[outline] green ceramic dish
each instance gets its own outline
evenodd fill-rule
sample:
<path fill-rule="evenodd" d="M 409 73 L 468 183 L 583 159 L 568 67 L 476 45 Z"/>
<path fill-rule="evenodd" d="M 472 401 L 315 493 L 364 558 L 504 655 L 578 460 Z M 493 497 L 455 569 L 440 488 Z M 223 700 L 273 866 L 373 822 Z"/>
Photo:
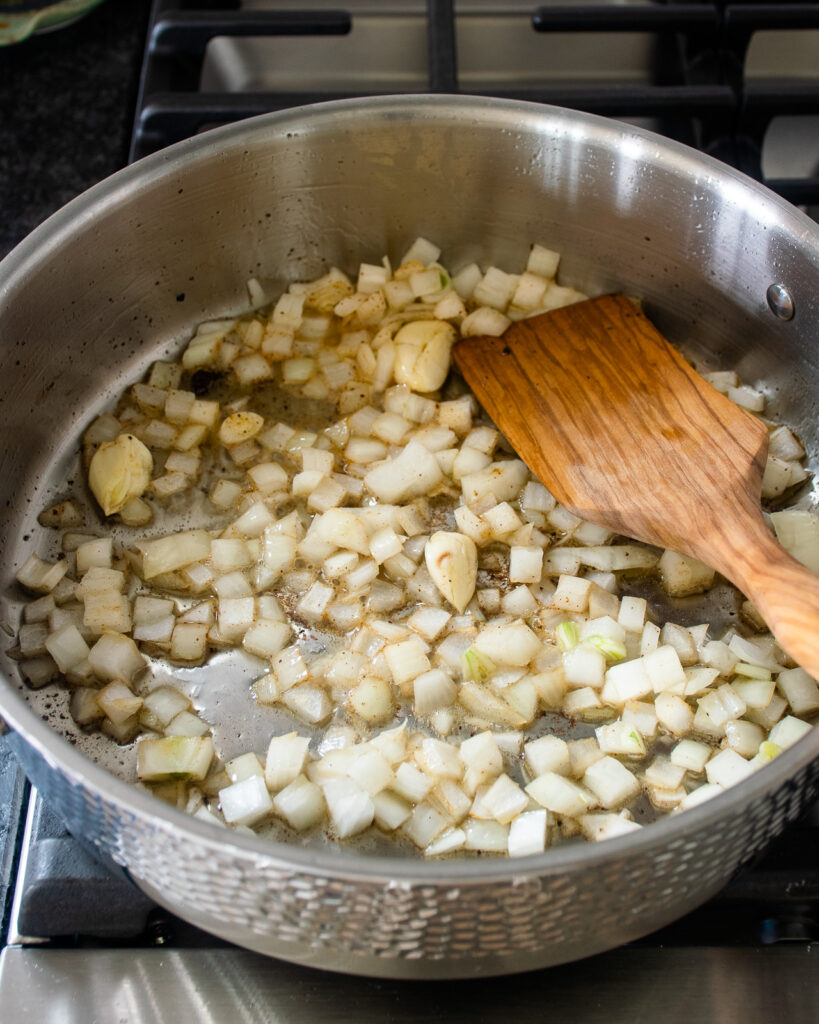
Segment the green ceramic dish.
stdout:
<path fill-rule="evenodd" d="M 46 3 L 22 2 L 22 0 L 0 0 L 0 46 L 20 42 L 34 33 L 62 27 L 83 16 L 99 4 L 103 0 L 64 0 L 54 3 Z"/>

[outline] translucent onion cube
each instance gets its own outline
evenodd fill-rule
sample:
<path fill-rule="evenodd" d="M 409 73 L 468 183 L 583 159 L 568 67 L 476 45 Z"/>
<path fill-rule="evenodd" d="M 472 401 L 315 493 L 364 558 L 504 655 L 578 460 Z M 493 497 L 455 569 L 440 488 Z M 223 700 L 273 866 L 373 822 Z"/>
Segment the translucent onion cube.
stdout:
<path fill-rule="evenodd" d="M 202 736 L 207 734 L 210 730 L 210 726 L 195 714 L 188 710 L 183 710 L 170 721 L 165 730 L 166 736 Z"/>
<path fill-rule="evenodd" d="M 631 701 L 626 704 L 622 713 L 622 721 L 634 726 L 639 732 L 643 738 L 655 738 L 658 727 L 658 722 L 655 708 L 653 704 L 639 701 Z"/>
<path fill-rule="evenodd" d="M 452 617 L 451 613 L 444 609 L 423 607 L 418 609 L 406 620 L 408 625 L 421 635 L 425 641 L 432 641 L 442 632 Z"/>
<path fill-rule="evenodd" d="M 602 707 L 597 690 L 591 687 L 586 686 L 572 690 L 564 696 L 562 708 L 565 714 L 571 717 L 582 716 L 586 712 Z"/>
<path fill-rule="evenodd" d="M 605 808 L 616 807 L 638 795 L 640 791 L 640 784 L 634 774 L 614 757 L 606 756 L 588 767 L 582 778 L 585 784 L 595 795 Z"/>
<path fill-rule="evenodd" d="M 706 776 L 709 783 L 727 788 L 742 780 L 753 772 L 753 768 L 750 763 L 733 749 L 727 748 L 715 754 L 705 765 Z"/>
<path fill-rule="evenodd" d="M 304 830 L 322 821 L 326 812 L 325 800 L 321 788 L 300 774 L 273 798 L 273 807 L 275 812 L 286 820 L 291 827 L 299 831 Z"/>
<path fill-rule="evenodd" d="M 53 563 L 48 563 L 41 559 L 35 554 L 31 554 L 16 575 L 17 581 L 23 586 L 32 591 L 45 594 L 53 590 L 64 576 L 68 568 L 68 563 L 64 560 Z"/>
<path fill-rule="evenodd" d="M 175 620 L 174 612 L 175 608 L 173 601 L 159 598 L 154 598 L 141 595 L 134 600 L 132 635 L 134 639 L 140 641 L 166 642 L 170 640 Z"/>
<path fill-rule="evenodd" d="M 250 565 L 253 559 L 250 550 L 244 540 L 236 538 L 222 538 L 211 541 L 211 561 L 215 572 L 221 575 Z"/>
<path fill-rule="evenodd" d="M 507 775 L 501 774 L 492 784 L 484 795 L 483 800 L 484 807 L 495 820 L 505 824 L 509 822 L 527 808 L 529 801 L 525 792 Z"/>
<path fill-rule="evenodd" d="M 296 613 L 305 618 L 316 620 L 323 616 L 329 603 L 333 596 L 333 587 L 317 581 L 310 588 L 296 607 Z"/>
<path fill-rule="evenodd" d="M 413 684 L 415 714 L 421 716 L 425 716 L 440 708 L 448 707 L 455 701 L 457 694 L 457 687 L 449 675 L 441 669 L 433 669 L 416 677 Z"/>
<path fill-rule="evenodd" d="M 589 614 L 592 619 L 606 618 L 614 620 L 618 620 L 620 608 L 620 600 L 617 595 L 602 585 L 598 580 L 602 579 L 607 584 L 610 580 L 616 589 L 616 577 L 612 574 L 598 573 L 589 594 Z M 624 641 L 625 627 L 618 621 L 622 633 L 619 638 Z"/>
<path fill-rule="evenodd" d="M 83 725 L 97 721 L 103 717 L 103 712 L 97 702 L 97 690 L 89 687 L 78 686 L 73 688 L 70 703 L 70 710 L 72 717 L 78 724 Z"/>
<path fill-rule="evenodd" d="M 553 735 L 546 735 L 524 744 L 524 764 L 531 778 L 535 778 L 547 772 L 551 772 L 566 776 L 570 773 L 571 766 L 568 746 L 565 740 Z"/>
<path fill-rule="evenodd" d="M 457 452 L 451 467 L 451 474 L 456 482 L 460 481 L 464 478 L 480 471 L 492 463 L 491 456 L 479 451 L 465 442 Z"/>
<path fill-rule="evenodd" d="M 93 567 L 110 568 L 112 563 L 113 543 L 111 536 L 104 538 L 96 538 L 79 545 L 76 550 L 76 565 L 78 573 L 84 573 Z"/>
<path fill-rule="evenodd" d="M 130 683 L 145 667 L 146 661 L 131 638 L 119 633 L 105 633 L 94 645 L 89 652 L 88 659 L 95 674 L 103 681 L 120 680 Z"/>
<path fill-rule="evenodd" d="M 543 561 L 543 549 L 536 546 L 512 546 L 510 550 L 510 565 L 509 576 L 510 582 L 525 583 L 535 583 L 540 581 Z"/>
<path fill-rule="evenodd" d="M 211 537 L 205 530 L 191 530 L 177 533 L 173 535 L 149 541 L 143 541 L 140 546 L 142 553 L 142 576 L 147 580 L 163 573 L 170 572 L 209 558 L 211 546 Z"/>
<path fill-rule="evenodd" d="M 606 754 L 619 754 L 643 757 L 646 753 L 646 747 L 644 739 L 638 729 L 633 724 L 620 720 L 598 727 L 595 732 L 600 748 Z"/>
<path fill-rule="evenodd" d="M 370 741 L 370 745 L 381 752 L 393 768 L 405 759 L 407 748 L 407 737 L 406 720 L 397 727 L 385 730 L 374 736 Z"/>
<path fill-rule="evenodd" d="M 461 483 L 463 503 L 469 505 L 490 497 L 502 505 L 517 499 L 524 484 L 529 476 L 528 468 L 519 460 L 513 459 L 494 462 L 478 472 L 463 477 Z M 506 505 L 501 509 L 497 504 L 493 510 L 492 522 L 494 527 L 505 533 L 519 528 L 522 524 L 521 520 L 510 506 Z"/>
<path fill-rule="evenodd" d="M 219 791 L 219 799 L 223 816 L 228 824 L 250 826 L 255 825 L 273 811 L 273 803 L 263 778 L 254 774 Z"/>
<path fill-rule="evenodd" d="M 668 644 L 660 645 L 655 651 L 644 656 L 643 661 L 645 670 L 655 693 L 659 693 L 685 682 L 685 674 L 676 649 Z"/>
<path fill-rule="evenodd" d="M 443 475 L 437 460 L 424 446 L 411 440 L 397 457 L 377 465 L 367 473 L 364 479 L 366 487 L 382 502 L 395 503 L 417 496 L 426 494 L 441 482 Z"/>
<path fill-rule="evenodd" d="M 655 624 L 650 622 L 646 622 L 641 635 L 640 650 L 640 654 L 644 656 L 656 650 L 659 646 L 661 631 L 659 627 Z"/>
<path fill-rule="evenodd" d="M 640 634 L 644 627 L 647 608 L 647 603 L 645 599 L 631 596 L 625 596 L 620 599 L 620 605 L 618 617 L 618 622 L 628 632 Z"/>
<path fill-rule="evenodd" d="M 728 747 L 744 757 L 751 758 L 756 755 L 762 742 L 765 738 L 765 733 L 759 725 L 743 720 L 729 720 L 725 725 L 725 734 Z"/>
<path fill-rule="evenodd" d="M 167 686 L 160 686 L 150 692 L 143 700 L 143 705 L 141 715 L 141 721 L 150 728 L 162 730 L 181 712 L 188 709 L 190 705 L 188 698 L 173 687 Z"/>
<path fill-rule="evenodd" d="M 750 709 L 746 715 L 747 719 L 752 721 L 760 725 L 765 729 L 770 730 L 782 717 L 787 707 L 787 703 L 785 699 L 778 694 L 774 693 L 766 707 Z"/>
<path fill-rule="evenodd" d="M 334 831 L 339 838 L 344 838 L 358 833 L 369 827 L 373 822 L 375 810 L 371 797 L 350 778 L 328 779 L 323 785 L 324 796 Z"/>
<path fill-rule="evenodd" d="M 384 790 L 394 782 L 395 777 L 389 763 L 379 750 L 371 748 L 363 751 L 351 764 L 348 770 L 348 775 L 366 792 L 372 797 Z"/>
<path fill-rule="evenodd" d="M 503 771 L 503 758 L 494 736 L 490 731 L 484 731 L 462 742 L 459 749 L 461 761 L 470 771 L 479 783 L 491 781 Z"/>
<path fill-rule="evenodd" d="M 282 695 L 281 700 L 287 707 L 307 723 L 316 725 L 327 719 L 332 712 L 332 705 L 326 692 L 319 687 L 303 684 L 289 689 Z"/>
<path fill-rule="evenodd" d="M 207 623 L 183 622 L 177 622 L 174 627 L 171 636 L 170 656 L 172 660 L 186 662 L 198 662 L 204 658 L 208 646 L 207 633 Z"/>
<path fill-rule="evenodd" d="M 688 697 L 697 696 L 711 688 L 719 674 L 716 669 L 703 667 L 684 668 L 686 683 L 685 681 L 684 693 L 680 693 L 678 684 L 665 692 L 675 692 L 679 695 Z"/>
<path fill-rule="evenodd" d="M 538 604 L 529 587 L 522 584 L 504 595 L 501 602 L 501 607 L 504 614 L 524 618 L 534 615 L 538 609 Z"/>
<path fill-rule="evenodd" d="M 463 829 L 459 828 L 449 828 L 425 848 L 424 852 L 425 856 L 439 856 L 444 854 L 451 853 L 463 848 L 466 842 L 466 835 Z"/>
<path fill-rule="evenodd" d="M 481 518 L 488 525 L 492 535 L 496 538 L 505 538 L 509 535 L 515 533 L 522 528 L 523 524 L 513 507 L 506 500 L 495 505 L 484 512 Z M 474 476 L 464 478 L 464 481 L 474 479 Z"/>
<path fill-rule="evenodd" d="M 544 810 L 533 810 L 522 813 L 512 821 L 509 828 L 507 853 L 511 856 L 526 856 L 541 853 L 545 850 L 547 839 L 548 811 Z"/>
<path fill-rule="evenodd" d="M 694 714 L 691 708 L 680 696 L 668 693 L 661 693 L 656 696 L 654 706 L 658 722 L 675 735 L 681 736 L 690 731 L 693 724 Z"/>
<path fill-rule="evenodd" d="M 697 774 L 702 772 L 713 752 L 713 748 L 702 742 L 694 740 L 686 739 L 678 743 L 671 751 L 670 760 L 673 764 Z"/>
<path fill-rule="evenodd" d="M 784 749 L 792 745 L 804 736 L 811 732 L 813 726 L 809 723 L 802 721 L 791 716 L 786 716 L 774 726 L 769 735 L 769 741 Z"/>
<path fill-rule="evenodd" d="M 563 654 L 563 664 L 565 680 L 571 686 L 584 687 L 588 686 L 598 690 L 603 687 L 606 670 L 606 658 L 604 652 L 589 644 L 582 643 Z"/>
<path fill-rule="evenodd" d="M 160 738 L 141 738 L 137 745 L 137 763 L 138 777 L 144 781 L 162 781 L 173 779 L 200 781 L 206 777 L 214 754 L 213 742 L 210 736 L 198 737 L 176 736 Z"/>
<path fill-rule="evenodd" d="M 309 672 L 302 656 L 301 651 L 297 645 L 291 645 L 280 652 L 272 660 L 272 665 L 275 676 L 281 688 L 285 690 L 307 679 Z"/>
<path fill-rule="evenodd" d="M 530 678 L 526 677 L 506 688 L 503 692 L 503 698 L 513 711 L 519 713 L 525 724 L 531 723 L 536 716 L 539 696 L 537 689 Z"/>
<path fill-rule="evenodd" d="M 431 789 L 434 781 L 428 777 L 414 765 L 408 762 L 403 762 L 395 771 L 395 781 L 391 788 L 397 793 L 411 802 L 416 803 L 421 802 Z"/>
<path fill-rule="evenodd" d="M 482 820 L 468 819 L 463 826 L 463 830 L 466 836 L 465 848 L 469 850 L 496 853 L 506 852 L 508 848 L 509 826 L 493 820 Z"/>
<path fill-rule="evenodd" d="M 628 701 L 646 696 L 653 692 L 653 685 L 646 671 L 644 658 L 638 658 L 613 665 L 606 670 L 605 682 L 601 692 L 601 698 L 606 703 L 614 705 L 624 704 Z"/>
<path fill-rule="evenodd" d="M 687 629 L 674 623 L 668 622 L 662 627 L 660 641 L 661 645 L 669 645 L 675 649 L 682 665 L 687 666 L 696 664 L 698 660 L 698 652 L 691 632 Z"/>
<path fill-rule="evenodd" d="M 542 806 L 554 813 L 575 818 L 598 805 L 598 799 L 590 790 L 554 772 L 545 772 L 525 787 L 526 793 Z"/>
<path fill-rule="evenodd" d="M 281 621 L 273 621 L 262 619 L 253 624 L 244 635 L 242 642 L 245 649 L 250 653 L 262 657 L 272 658 L 283 650 L 292 635 L 292 628 L 289 623 Z"/>
<path fill-rule="evenodd" d="M 423 642 L 417 637 L 411 637 L 406 640 L 393 644 L 388 645 L 383 651 L 394 682 L 399 686 L 430 670 L 431 666 Z"/>
<path fill-rule="evenodd" d="M 423 771 L 434 777 L 449 778 L 457 780 L 463 776 L 463 766 L 459 753 L 458 748 L 444 741 L 426 737 L 421 744 L 420 750 L 416 752 L 416 759 Z"/>
<path fill-rule="evenodd" d="M 61 672 L 67 672 L 87 659 L 89 655 L 90 650 L 84 639 L 75 625 L 69 624 L 50 634 L 44 641 L 44 645 Z"/>
<path fill-rule="evenodd" d="M 809 714 L 819 708 L 819 688 L 814 680 L 803 668 L 785 669 L 777 676 L 777 687 L 788 702 L 795 715 Z"/>
<path fill-rule="evenodd" d="M 365 676 L 350 692 L 350 705 L 354 712 L 370 724 L 375 724 L 383 722 L 391 716 L 394 706 L 391 686 L 386 680 L 372 676 Z"/>
<path fill-rule="evenodd" d="M 232 783 L 240 782 L 252 775 L 259 775 L 264 777 L 264 766 L 256 753 L 249 752 L 232 759 L 225 764 L 225 770 Z"/>
<path fill-rule="evenodd" d="M 675 764 L 666 756 L 658 754 L 646 770 L 644 774 L 645 781 L 652 786 L 668 789 L 675 789 L 682 785 L 685 774 L 685 768 Z"/>
<path fill-rule="evenodd" d="M 587 609 L 591 583 L 587 580 L 568 575 L 560 575 L 555 593 L 551 600 L 551 607 L 564 611 L 581 613 Z"/>
<path fill-rule="evenodd" d="M 98 705 L 109 719 L 115 724 L 121 724 L 139 712 L 143 703 L 142 698 L 136 695 L 124 683 L 115 680 L 99 691 L 97 698 Z"/>
<path fill-rule="evenodd" d="M 714 570 L 692 557 L 665 550 L 658 563 L 664 586 L 668 593 L 673 596 L 686 596 L 707 590 L 713 583 L 715 574 Z"/>
<path fill-rule="evenodd" d="M 264 773 L 267 786 L 270 791 L 276 792 L 284 788 L 303 772 L 308 753 L 309 738 L 300 736 L 295 731 L 285 735 L 272 737 L 268 748 Z"/>
<path fill-rule="evenodd" d="M 641 827 L 638 823 L 615 813 L 599 813 L 580 816 L 579 822 L 582 833 L 589 840 L 598 841 L 623 835 L 636 830 Z"/>
<path fill-rule="evenodd" d="M 776 685 L 773 679 L 765 680 L 747 679 L 749 680 L 734 679 L 731 684 L 734 691 L 750 710 L 766 709 L 770 704 L 774 696 Z"/>
<path fill-rule="evenodd" d="M 689 809 L 703 803 L 712 798 L 719 795 L 724 792 L 724 788 L 716 784 L 705 784 L 693 790 L 679 803 L 678 808 L 680 811 Z"/>
<path fill-rule="evenodd" d="M 83 624 L 96 633 L 102 632 L 106 630 L 122 633 L 130 632 L 132 628 L 132 621 L 130 603 L 126 595 L 113 591 L 108 591 L 100 593 L 90 593 L 85 596 L 84 603 Z"/>
<path fill-rule="evenodd" d="M 450 825 L 450 821 L 430 804 L 425 802 L 417 805 L 412 811 L 409 817 L 402 827 L 402 831 L 420 848 L 425 848 Z"/>
<path fill-rule="evenodd" d="M 528 665 L 541 650 L 541 642 L 535 633 L 521 620 L 503 624 L 492 623 L 483 628 L 474 642 L 475 647 L 497 665 L 505 665 L 521 667 Z"/>

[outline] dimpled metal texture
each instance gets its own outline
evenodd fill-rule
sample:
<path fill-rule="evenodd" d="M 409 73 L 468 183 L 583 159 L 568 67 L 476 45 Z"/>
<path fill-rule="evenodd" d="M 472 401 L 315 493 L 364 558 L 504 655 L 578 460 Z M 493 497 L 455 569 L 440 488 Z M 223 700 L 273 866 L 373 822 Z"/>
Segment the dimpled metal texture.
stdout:
<path fill-rule="evenodd" d="M 194 923 L 264 953 L 337 971 L 395 977 L 464 977 L 550 966 L 592 954 L 654 931 L 720 889 L 734 873 L 800 814 L 819 792 L 819 764 L 812 762 L 777 789 L 679 838 L 596 864 L 549 874 L 547 854 L 534 875 L 525 869 L 508 879 L 439 884 L 406 881 L 352 878 L 343 872 L 317 874 L 277 865 L 275 860 L 226 846 L 201 845 L 180 830 L 147 824 L 138 813 L 127 815 L 84 782 L 50 770 L 31 748 L 19 743 L 17 751 L 28 774 L 51 805 L 60 809 L 71 831 L 92 841 L 104 856 L 125 867 L 148 893 L 161 893 L 162 903 Z"/>
<path fill-rule="evenodd" d="M 419 234 L 441 244 L 445 264 L 523 267 L 532 241 L 560 250 L 562 282 L 595 294 L 619 291 L 641 296 L 658 327 L 703 369 L 732 368 L 747 382 L 764 382 L 775 418 L 794 427 L 811 453 L 819 450 L 816 415 L 819 231 L 817 224 L 738 173 L 686 148 L 617 122 L 538 105 L 471 97 L 417 96 L 349 100 L 273 114 L 203 134 L 129 167 L 56 213 L 0 265 L 0 335 L 9 348 L 8 373 L 0 377 L 0 496 L 6 520 L 0 535 L 0 625 L 19 623 L 21 596 L 11 581 L 30 550 L 38 513 L 63 484 L 80 432 L 156 359 L 175 355 L 195 324 L 247 307 L 246 280 L 309 280 L 334 265 L 353 271 L 361 260 L 401 255 Z M 10 738 L 28 774 L 75 835 L 86 839 L 161 905 L 217 936 L 273 956 L 336 971 L 398 977 L 456 978 L 523 971 L 588 956 L 653 931 L 705 901 L 816 797 L 819 749 L 818 729 L 730 791 L 679 815 L 604 843 L 563 845 L 529 859 L 376 857 L 341 844 L 317 849 L 271 842 L 194 820 L 113 775 L 123 751 L 97 734 L 69 728 L 32 693 L 21 692 L 15 665 L 2 658 L 0 711 L 14 731 Z M 770 312 L 765 293 L 772 280 L 787 286 L 799 314 L 785 322 Z"/>

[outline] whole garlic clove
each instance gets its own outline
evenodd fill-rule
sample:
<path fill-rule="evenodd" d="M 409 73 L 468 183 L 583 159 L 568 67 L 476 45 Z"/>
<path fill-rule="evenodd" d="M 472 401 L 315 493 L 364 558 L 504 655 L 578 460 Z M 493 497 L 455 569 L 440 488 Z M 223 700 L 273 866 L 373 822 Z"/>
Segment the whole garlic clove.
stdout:
<path fill-rule="evenodd" d="M 264 418 L 259 414 L 249 411 L 240 410 L 227 416 L 220 426 L 219 433 L 219 439 L 227 448 L 247 441 L 256 436 L 264 425 Z"/>
<path fill-rule="evenodd" d="M 417 320 L 404 325 L 394 336 L 395 352 L 394 375 L 397 383 L 406 385 L 414 391 L 424 393 L 437 390 L 443 384 L 449 370 L 451 349 L 457 335 L 455 330 L 449 322 L 438 320 Z"/>
<path fill-rule="evenodd" d="M 427 568 L 439 592 L 462 614 L 475 592 L 477 574 L 477 549 L 475 543 L 467 536 L 454 532 L 438 531 L 430 537 L 425 546 L 425 559 Z"/>
<path fill-rule="evenodd" d="M 150 451 L 138 438 L 129 434 L 121 434 L 115 440 L 102 443 L 93 456 L 89 465 L 88 480 L 92 492 L 106 516 L 119 512 L 129 501 L 142 495 L 150 483 L 153 461 Z"/>

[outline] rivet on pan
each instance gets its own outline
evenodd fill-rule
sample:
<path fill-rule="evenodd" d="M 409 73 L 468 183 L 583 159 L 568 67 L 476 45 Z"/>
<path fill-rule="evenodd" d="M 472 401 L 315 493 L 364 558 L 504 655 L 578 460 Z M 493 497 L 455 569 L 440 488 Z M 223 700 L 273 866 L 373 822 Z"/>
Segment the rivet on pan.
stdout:
<path fill-rule="evenodd" d="M 794 303 L 791 295 L 787 289 L 781 284 L 775 283 L 769 286 L 767 290 L 767 299 L 769 307 L 774 314 L 780 319 L 787 321 L 793 318 L 795 310 Z"/>

